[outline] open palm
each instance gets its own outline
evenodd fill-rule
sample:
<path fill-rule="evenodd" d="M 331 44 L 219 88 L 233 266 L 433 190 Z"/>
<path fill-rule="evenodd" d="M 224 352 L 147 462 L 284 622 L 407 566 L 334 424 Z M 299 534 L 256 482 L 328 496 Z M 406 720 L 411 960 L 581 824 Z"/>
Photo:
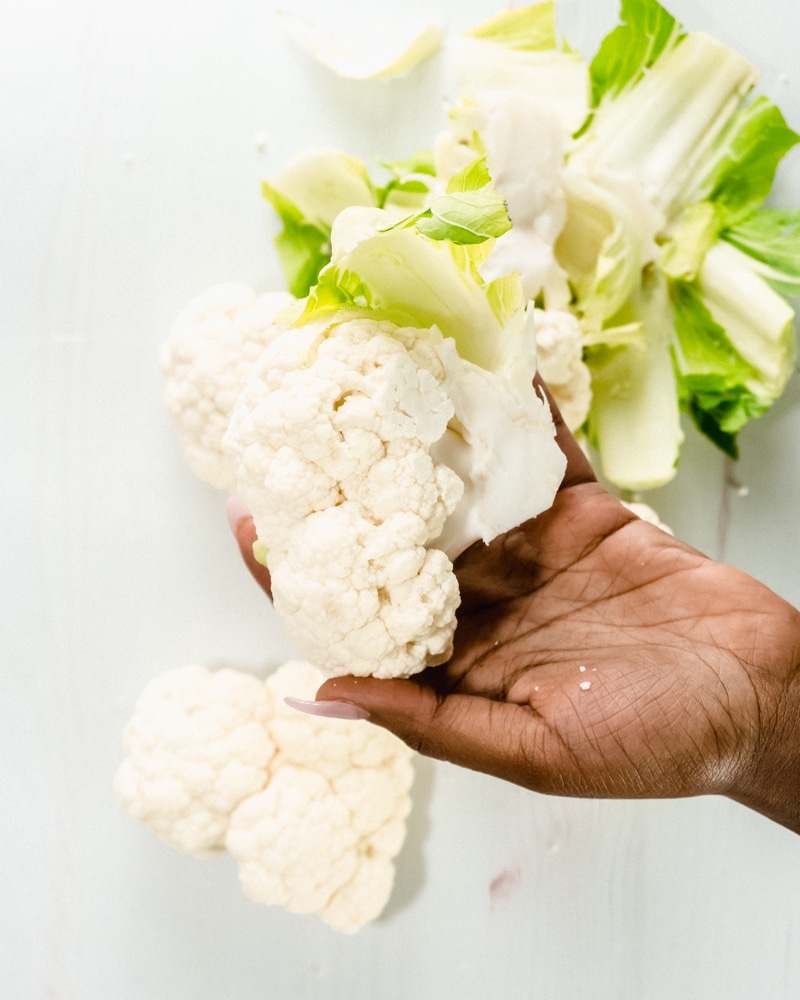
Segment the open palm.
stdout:
<path fill-rule="evenodd" d="M 800 614 L 748 575 L 713 561 L 630 512 L 596 482 L 587 461 L 566 428 L 559 426 L 559 442 L 569 458 L 566 478 L 550 510 L 487 545 L 475 544 L 455 563 L 462 597 L 453 658 L 408 680 L 341 677 L 323 683 L 317 701 L 354 704 L 424 754 L 500 777 L 539 791 L 560 794 L 623 797 L 678 796 L 717 792 L 736 798 L 800 830 L 797 736 L 799 715 Z M 248 538 L 239 540 L 256 577 L 266 572 L 249 558 Z"/>

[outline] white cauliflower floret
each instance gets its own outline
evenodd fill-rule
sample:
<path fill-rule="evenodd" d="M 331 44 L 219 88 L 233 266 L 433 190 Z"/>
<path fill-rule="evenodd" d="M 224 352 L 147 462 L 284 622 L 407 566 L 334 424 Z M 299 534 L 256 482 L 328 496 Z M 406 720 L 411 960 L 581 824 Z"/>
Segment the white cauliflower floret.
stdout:
<path fill-rule="evenodd" d="M 580 323 L 573 314 L 558 310 L 544 310 L 536 309 L 534 315 L 536 324 L 537 368 L 555 399 L 564 420 L 570 430 L 576 432 L 583 424 L 588 414 L 591 402 L 591 376 L 588 368 L 582 359 L 582 346 L 583 336 Z"/>
<path fill-rule="evenodd" d="M 657 512 L 647 504 L 640 501 L 621 501 L 624 507 L 643 520 L 659 528 L 663 531 L 670 535 L 675 535 L 670 527 L 661 520 Z"/>
<path fill-rule="evenodd" d="M 405 839 L 405 820 L 411 809 L 410 789 L 413 781 L 412 752 L 396 738 L 369 723 L 350 722 L 303 715 L 283 703 L 282 695 L 312 699 L 324 676 L 316 668 L 300 661 L 290 661 L 268 679 L 267 686 L 273 695 L 276 712 L 269 729 L 278 751 L 273 768 L 277 774 L 264 792 L 246 801 L 233 815 L 227 841 L 228 849 L 238 861 L 243 891 L 258 902 L 283 906 L 293 912 L 318 912 L 322 919 L 336 930 L 351 933 L 380 914 L 388 901 L 394 881 L 394 860 Z"/>
<path fill-rule="evenodd" d="M 139 700 L 125 736 L 126 756 L 115 777 L 115 791 L 125 813 L 148 826 L 171 846 L 203 858 L 227 848 L 238 862 L 242 888 L 254 901 L 280 906 L 294 913 L 316 913 L 336 931 L 352 933 L 383 912 L 394 883 L 394 859 L 404 843 L 413 780 L 412 753 L 397 737 L 368 723 L 321 718 L 299 713 L 284 702 L 286 696 L 312 699 L 325 675 L 304 661 L 289 661 L 264 681 L 230 669 L 212 673 L 198 666 L 172 671 L 150 683 Z"/>
<path fill-rule="evenodd" d="M 535 355 L 533 308 L 522 311 L 504 326 L 507 344 L 495 352 L 491 370 L 461 358 L 454 338 L 443 336 L 437 327 L 401 327 L 351 309 L 302 321 L 294 309 L 269 322 L 279 307 L 294 301 L 290 295 L 257 297 L 244 286 L 219 286 L 197 300 L 183 313 L 162 352 L 168 408 L 177 419 L 188 460 L 199 476 L 240 495 L 255 517 L 259 556 L 269 563 L 275 604 L 298 650 L 330 675 L 409 676 L 450 656 L 460 596 L 451 562 L 475 540 L 488 541 L 549 507 L 565 467 L 547 406 L 531 387 Z"/>
<path fill-rule="evenodd" d="M 143 690 L 124 735 L 125 759 L 116 774 L 114 786 L 116 795 L 126 815 L 149 826 L 168 845 L 201 858 L 222 851 L 231 813 L 240 802 L 265 787 L 275 747 L 266 729 L 274 711 L 270 691 L 253 676 L 227 669 L 213 673 L 200 666 L 188 666 L 157 677 Z"/>
<path fill-rule="evenodd" d="M 401 511 L 376 524 L 361 515 L 355 502 L 347 502 L 306 517 L 290 534 L 284 554 L 270 547 L 273 599 L 293 641 L 312 662 L 329 672 L 345 666 L 350 674 L 384 677 L 410 675 L 430 662 L 441 662 L 449 656 L 460 594 L 450 560 L 441 550 L 424 548 L 429 536 L 422 518 Z"/>
<path fill-rule="evenodd" d="M 450 467 L 431 458 L 431 445 L 443 436 L 455 409 L 441 381 L 447 373 L 441 357 L 431 348 L 432 330 L 401 329 L 389 323 L 360 319 L 341 322 L 321 334 L 316 329 L 287 331 L 265 350 L 233 413 L 225 445 L 238 470 L 237 492 L 253 512 L 258 538 L 267 549 L 275 605 L 299 651 L 326 672 L 406 676 L 449 657 L 459 596 L 451 561 L 441 550 L 430 548 L 463 495 L 463 483 Z"/>
<path fill-rule="evenodd" d="M 350 811 L 336 796 L 329 783 L 314 770 L 287 764 L 278 771 L 266 789 L 245 801 L 232 815 L 227 837 L 227 847 L 239 865 L 239 877 L 244 892 L 256 902 L 282 907 L 291 913 L 314 913 L 326 905 L 336 890 L 354 876 L 358 863 L 356 847 L 358 835 L 352 825 Z"/>
<path fill-rule="evenodd" d="M 216 487 L 230 491 L 234 488 L 234 478 L 222 448 L 222 441 L 234 403 L 254 364 L 269 341 L 278 335 L 285 327 L 274 323 L 277 314 L 295 301 L 288 293 L 270 293 L 259 296 L 248 286 L 230 284 L 211 288 L 193 301 L 181 312 L 161 350 L 160 360 L 164 382 L 166 408 L 177 423 L 181 444 L 190 467 L 197 476 Z"/>
<path fill-rule="evenodd" d="M 357 725 L 301 713 L 283 702 L 286 696 L 312 701 L 325 676 L 308 662 L 291 660 L 267 678 L 266 685 L 272 696 L 274 712 L 270 725 L 270 733 L 278 752 L 277 762 L 280 766 L 285 762 L 306 767 L 313 760 L 315 768 L 332 782 L 345 774 L 362 773 L 361 769 L 393 768 L 401 761 L 407 772 L 407 785 L 411 780 L 411 753 L 394 737 L 387 738 L 387 731 L 372 725 Z"/>

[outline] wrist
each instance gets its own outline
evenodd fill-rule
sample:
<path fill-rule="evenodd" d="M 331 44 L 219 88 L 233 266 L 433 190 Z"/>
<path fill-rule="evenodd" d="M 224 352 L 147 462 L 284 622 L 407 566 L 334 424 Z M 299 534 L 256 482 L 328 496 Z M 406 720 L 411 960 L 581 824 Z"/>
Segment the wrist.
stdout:
<path fill-rule="evenodd" d="M 770 616 L 769 627 L 757 637 L 757 644 L 763 654 L 752 667 L 751 676 L 755 694 L 755 712 L 745 754 L 727 796 L 800 834 L 800 613 L 776 597 L 776 613 Z"/>

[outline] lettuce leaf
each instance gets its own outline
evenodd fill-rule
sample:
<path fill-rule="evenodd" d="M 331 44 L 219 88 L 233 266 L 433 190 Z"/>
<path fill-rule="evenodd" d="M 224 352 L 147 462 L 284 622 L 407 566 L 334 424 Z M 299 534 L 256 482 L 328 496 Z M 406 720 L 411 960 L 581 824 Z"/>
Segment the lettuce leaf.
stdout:
<path fill-rule="evenodd" d="M 604 474 L 617 487 L 634 492 L 658 488 L 674 478 L 684 434 L 681 427 L 679 398 L 673 355 L 674 331 L 665 277 L 654 270 L 637 288 L 614 319 L 614 326 L 623 329 L 638 328 L 639 336 L 628 346 L 614 347 L 605 345 L 588 350 L 586 360 L 592 376 L 592 400 L 587 425 L 588 439 L 598 451 Z"/>
<path fill-rule="evenodd" d="M 555 28 L 555 4 L 552 0 L 546 2 L 504 11 L 464 34 L 468 37 L 486 40 L 517 51 L 538 52 L 552 50 L 557 47 Z"/>
<path fill-rule="evenodd" d="M 748 255 L 752 262 L 751 267 L 778 292 L 787 296 L 800 296 L 800 209 L 762 209 L 753 213 L 741 222 L 724 230 L 721 235 L 724 240 Z"/>
<path fill-rule="evenodd" d="M 514 371 L 513 379 L 529 385 L 535 371 L 535 347 L 523 332 L 524 302 L 518 275 L 507 275 L 492 282 L 483 281 L 477 268 L 485 253 L 479 248 L 431 239 L 413 227 L 397 227 L 387 212 L 353 208 L 341 213 L 333 230 L 333 254 L 331 262 L 320 274 L 318 284 L 310 291 L 299 325 L 344 308 L 357 308 L 376 318 L 391 319 L 394 323 L 425 328 L 435 325 L 446 336 L 454 338 L 461 357 L 491 371 Z"/>
<path fill-rule="evenodd" d="M 772 187 L 777 166 L 786 153 L 800 141 L 800 136 L 790 129 L 778 107 L 765 96 L 759 96 L 753 102 L 739 110 L 731 119 L 711 149 L 693 183 L 693 189 L 685 194 L 687 201 L 694 202 L 704 200 L 713 202 L 723 223 L 728 226 L 741 220 L 762 204 Z"/>
<path fill-rule="evenodd" d="M 330 234 L 333 221 L 343 208 L 354 205 L 371 206 L 377 204 L 377 194 L 364 163 L 337 150 L 325 149 L 311 149 L 293 158 L 274 179 L 262 181 L 262 195 L 274 208 L 283 227 L 275 240 L 290 292 L 297 297 L 305 296 L 330 258 Z"/>
<path fill-rule="evenodd" d="M 682 27 L 673 16 L 655 0 L 622 0 L 620 14 L 622 23 L 605 37 L 589 67 L 592 91 L 592 105 L 597 108 L 605 98 L 613 98 L 624 90 L 636 84 L 662 54 L 677 44 L 683 36 Z"/>
<path fill-rule="evenodd" d="M 795 356 L 793 311 L 750 266 L 749 257 L 720 242 L 708 254 L 696 282 L 672 281 L 670 287 L 677 337 L 676 362 L 682 406 L 692 417 L 698 428 L 729 456 L 738 457 L 737 433 L 749 420 L 766 412 L 782 392 L 794 368 Z"/>

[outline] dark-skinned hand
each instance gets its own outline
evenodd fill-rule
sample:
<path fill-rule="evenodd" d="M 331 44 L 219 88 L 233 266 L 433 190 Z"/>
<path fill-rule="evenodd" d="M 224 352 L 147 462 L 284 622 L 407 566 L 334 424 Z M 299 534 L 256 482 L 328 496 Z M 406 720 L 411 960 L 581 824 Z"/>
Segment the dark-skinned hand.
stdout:
<path fill-rule="evenodd" d="M 633 514 L 598 484 L 583 453 L 558 417 L 558 441 L 568 457 L 567 474 L 550 510 L 486 545 L 476 543 L 455 562 L 462 597 L 452 659 L 406 680 L 342 677 L 325 681 L 309 711 L 349 717 L 361 715 L 391 731 L 420 753 L 493 775 L 540 792 L 577 796 L 631 798 L 726 794 L 800 833 L 800 613 L 744 572 L 712 560 Z M 234 503 L 233 526 L 243 555 L 257 581 L 269 593 L 269 573 L 252 558 L 253 521 Z"/>

